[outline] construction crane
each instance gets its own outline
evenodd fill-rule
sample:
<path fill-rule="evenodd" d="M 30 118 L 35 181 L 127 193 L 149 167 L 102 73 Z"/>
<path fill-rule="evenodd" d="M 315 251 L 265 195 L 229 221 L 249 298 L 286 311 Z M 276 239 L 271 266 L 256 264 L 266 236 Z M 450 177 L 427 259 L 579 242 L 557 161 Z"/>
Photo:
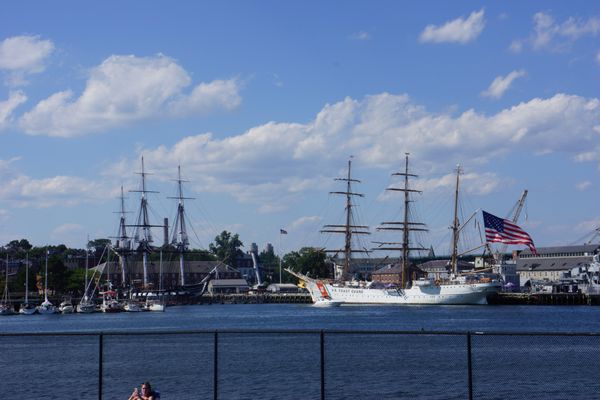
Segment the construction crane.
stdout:
<path fill-rule="evenodd" d="M 506 219 L 510 218 L 511 222 L 516 224 L 524 207 L 526 198 L 529 190 L 525 189 L 519 199 L 513 207 L 509 212 Z M 494 257 L 498 263 L 501 261 L 501 258 L 506 251 L 508 246 L 507 244 L 502 244 L 498 250 L 495 257 Z"/>

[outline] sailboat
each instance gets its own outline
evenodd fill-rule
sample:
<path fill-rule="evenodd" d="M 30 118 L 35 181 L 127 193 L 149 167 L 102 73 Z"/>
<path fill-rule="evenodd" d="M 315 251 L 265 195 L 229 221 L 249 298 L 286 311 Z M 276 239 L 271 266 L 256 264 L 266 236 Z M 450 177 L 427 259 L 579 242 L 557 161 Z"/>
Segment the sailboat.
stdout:
<path fill-rule="evenodd" d="M 164 300 L 164 294 L 162 286 L 162 251 L 160 252 L 159 271 L 159 291 L 157 295 L 156 293 L 150 293 L 147 295 L 145 308 L 149 311 L 157 311 L 161 312 L 165 311 L 166 307 Z M 159 294 L 162 296 L 159 298 L 158 294 Z"/>
<path fill-rule="evenodd" d="M 333 193 L 346 195 L 346 223 L 336 232 L 344 232 L 346 237 L 346 245 L 344 249 L 345 258 L 341 276 L 338 281 L 334 282 L 324 279 L 312 278 L 298 272 L 286 270 L 291 274 L 304 281 L 314 303 L 319 306 L 336 306 L 344 304 L 395 304 L 399 305 L 424 304 L 444 305 L 448 304 L 487 304 L 487 296 L 498 292 L 501 288 L 500 283 L 495 281 L 477 283 L 458 278 L 457 269 L 458 218 L 456 216 L 460 169 L 457 170 L 454 225 L 453 230 L 453 242 L 452 269 L 454 273 L 454 279 L 447 282 L 435 282 L 431 279 L 423 279 L 411 280 L 409 270 L 409 257 L 411 248 L 409 234 L 411 230 L 423 230 L 423 225 L 408 221 L 410 203 L 409 194 L 416 191 L 409 188 L 409 178 L 416 176 L 409 173 L 408 153 L 406 155 L 404 172 L 393 174 L 404 176 L 404 188 L 390 188 L 404 193 L 405 221 L 383 223 L 380 230 L 403 230 L 403 243 L 379 243 L 384 250 L 402 250 L 402 285 L 398 288 L 376 287 L 372 281 L 363 285 L 350 285 L 344 280 L 348 277 L 351 254 L 351 234 L 364 227 L 351 225 L 352 211 L 351 196 L 360 195 L 352 190 L 351 184 L 361 182 L 351 177 L 351 160 L 348 164 L 348 177 L 340 180 L 346 181 L 346 191 Z M 384 247 L 387 245 L 402 245 L 398 248 Z M 337 231 L 325 229 L 325 232 Z"/>
<path fill-rule="evenodd" d="M 7 253 L 6 262 L 5 287 L 2 299 L 0 302 L 0 315 L 11 315 L 15 314 L 14 306 L 12 304 L 9 297 L 8 286 L 8 255 Z"/>
<path fill-rule="evenodd" d="M 93 279 L 88 280 L 89 264 L 89 249 L 86 245 L 86 254 L 84 284 L 84 293 L 80 301 L 76 307 L 76 312 L 81 313 L 94 313 L 96 310 L 96 306 L 93 300 L 93 295 L 95 291 L 95 287 L 90 291 Z M 106 248 L 103 250 L 106 251 Z M 88 242 L 89 244 L 89 237 Z"/>
<path fill-rule="evenodd" d="M 48 250 L 46 250 L 45 261 L 45 276 L 44 297 L 45 299 L 43 303 L 37 307 L 38 313 L 43 314 L 53 314 L 57 312 L 56 308 L 48 299 L 47 292 L 48 294 Z"/>
<path fill-rule="evenodd" d="M 20 304 L 19 313 L 25 315 L 30 315 L 34 314 L 37 310 L 36 306 L 30 303 L 28 298 L 29 278 L 29 269 L 28 252 L 26 255 L 26 273 L 25 292 L 25 296 L 24 303 Z"/>
<path fill-rule="evenodd" d="M 100 306 L 100 310 L 105 313 L 121 312 L 122 310 L 121 304 L 119 302 L 117 296 L 117 292 L 112 288 L 112 284 L 110 281 L 109 267 L 110 265 L 110 253 L 108 253 L 106 264 L 105 264 L 107 280 L 106 283 L 108 289 L 100 293 L 102 296 L 102 302 Z"/>

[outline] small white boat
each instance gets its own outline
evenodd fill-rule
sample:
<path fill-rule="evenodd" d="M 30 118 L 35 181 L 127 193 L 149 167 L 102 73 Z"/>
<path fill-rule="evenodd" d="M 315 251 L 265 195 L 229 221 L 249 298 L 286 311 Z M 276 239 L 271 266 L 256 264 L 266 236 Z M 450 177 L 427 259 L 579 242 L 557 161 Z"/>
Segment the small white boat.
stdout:
<path fill-rule="evenodd" d="M 1 305 L 0 303 L 0 315 L 13 315 L 15 314 L 14 307 L 10 304 L 6 303 L 2 303 Z"/>
<path fill-rule="evenodd" d="M 72 300 L 65 300 L 61 302 L 58 309 L 63 314 L 70 314 L 74 312 L 76 310 L 75 309 L 71 301 Z"/>
<path fill-rule="evenodd" d="M 19 313 L 23 315 L 31 315 L 37 312 L 37 307 L 34 305 L 29 303 L 28 295 L 29 283 L 29 268 L 28 253 L 26 253 L 26 268 L 25 297 L 24 303 L 20 304 Z"/>
<path fill-rule="evenodd" d="M 48 250 L 46 250 L 45 269 L 45 283 L 44 290 L 45 300 L 41 305 L 37 307 L 37 312 L 41 314 L 53 314 L 57 313 L 57 309 L 48 299 L 47 292 L 48 294 Z"/>
<path fill-rule="evenodd" d="M 57 308 L 46 298 L 44 302 L 39 306 L 37 308 L 37 312 L 40 314 L 53 314 L 57 313 Z"/>
<path fill-rule="evenodd" d="M 166 308 L 165 304 L 161 301 L 156 299 L 148 299 L 146 302 L 145 308 L 149 311 L 153 311 L 164 312 Z"/>
<path fill-rule="evenodd" d="M 103 297 L 103 301 L 100 307 L 100 310 L 105 313 L 121 312 L 123 309 L 121 305 L 116 298 L 117 294 L 114 290 L 109 290 L 100 293 Z"/>
<path fill-rule="evenodd" d="M 25 315 L 31 315 L 37 312 L 37 307 L 34 305 L 30 303 L 24 303 L 22 304 L 21 304 L 19 309 L 19 313 Z"/>
<path fill-rule="evenodd" d="M 79 313 L 92 313 L 96 312 L 96 305 L 92 302 L 87 300 L 83 300 L 77 305 L 76 310 Z"/>
<path fill-rule="evenodd" d="M 140 303 L 136 301 L 131 300 L 124 302 L 123 309 L 127 312 L 139 312 L 143 311 L 143 309 Z"/>

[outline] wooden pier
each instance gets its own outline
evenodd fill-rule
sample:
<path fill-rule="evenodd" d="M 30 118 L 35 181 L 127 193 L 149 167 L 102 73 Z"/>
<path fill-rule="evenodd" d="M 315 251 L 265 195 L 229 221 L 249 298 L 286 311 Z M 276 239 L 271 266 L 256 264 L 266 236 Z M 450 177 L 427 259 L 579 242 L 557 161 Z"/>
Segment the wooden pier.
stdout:
<path fill-rule="evenodd" d="M 309 294 L 292 294 L 288 293 L 284 294 L 272 294 L 217 294 L 213 295 L 205 294 L 198 298 L 194 303 L 201 304 L 257 304 L 288 303 L 309 304 L 313 302 Z"/>
<path fill-rule="evenodd" d="M 600 305 L 600 295 L 590 295 L 579 293 L 499 293 L 498 295 L 488 298 L 488 303 L 495 305 Z"/>

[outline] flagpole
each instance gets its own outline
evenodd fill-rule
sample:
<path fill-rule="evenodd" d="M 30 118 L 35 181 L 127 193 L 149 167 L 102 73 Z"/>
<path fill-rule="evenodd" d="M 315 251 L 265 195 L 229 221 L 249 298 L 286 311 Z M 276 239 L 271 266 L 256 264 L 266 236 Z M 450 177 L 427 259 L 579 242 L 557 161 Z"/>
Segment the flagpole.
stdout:
<path fill-rule="evenodd" d="M 281 245 L 282 237 L 282 232 L 280 229 L 279 242 L 279 282 L 281 285 L 282 281 L 282 267 L 281 263 L 282 251 Z"/>

